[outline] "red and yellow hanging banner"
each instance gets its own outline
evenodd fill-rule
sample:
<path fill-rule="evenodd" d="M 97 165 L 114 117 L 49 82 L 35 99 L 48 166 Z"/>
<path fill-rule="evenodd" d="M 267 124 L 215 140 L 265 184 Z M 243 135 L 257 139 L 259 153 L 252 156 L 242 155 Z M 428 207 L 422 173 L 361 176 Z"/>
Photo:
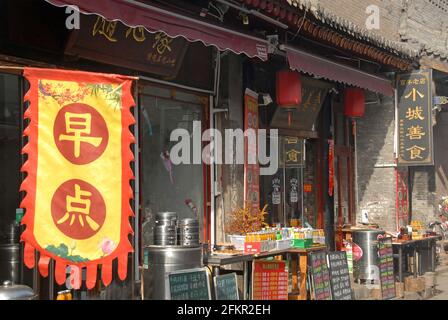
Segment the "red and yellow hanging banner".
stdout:
<path fill-rule="evenodd" d="M 130 145 L 135 142 L 129 127 L 135 122 L 130 109 L 134 104 L 131 89 L 133 78 L 123 76 L 61 70 L 25 68 L 24 75 L 31 85 L 25 97 L 30 104 L 24 115 L 30 122 L 23 134 L 29 139 L 23 150 L 29 157 L 21 169 L 28 174 L 20 188 L 27 193 L 21 205 L 26 211 L 23 222 L 27 226 L 21 238 L 25 243 L 24 263 L 29 268 L 35 267 L 35 250 L 40 252 L 38 267 L 41 274 L 47 277 L 50 258 L 55 260 L 55 281 L 61 285 L 66 281 L 66 267 L 86 268 L 86 284 L 89 289 L 95 286 L 99 265 L 103 283 L 108 286 L 112 279 L 112 261 L 118 258 L 118 273 L 121 280 L 126 279 L 128 254 L 133 250 L 127 236 L 132 232 L 129 219 L 133 214 L 129 201 L 134 195 L 129 181 L 134 178 L 130 163 L 134 159 Z"/>

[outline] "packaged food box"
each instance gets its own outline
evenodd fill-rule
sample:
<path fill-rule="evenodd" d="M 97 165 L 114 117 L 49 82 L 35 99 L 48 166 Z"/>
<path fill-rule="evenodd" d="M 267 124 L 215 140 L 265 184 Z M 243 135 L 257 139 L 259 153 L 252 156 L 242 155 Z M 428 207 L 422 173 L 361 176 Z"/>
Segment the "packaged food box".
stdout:
<path fill-rule="evenodd" d="M 275 249 L 276 249 L 276 241 L 261 241 L 259 242 L 245 242 L 244 245 L 244 253 L 250 253 L 254 254 L 258 253 L 265 252 Z"/>
<path fill-rule="evenodd" d="M 299 248 L 303 249 L 306 248 L 310 248 L 313 244 L 313 239 L 293 239 L 293 247 L 295 248 Z"/>

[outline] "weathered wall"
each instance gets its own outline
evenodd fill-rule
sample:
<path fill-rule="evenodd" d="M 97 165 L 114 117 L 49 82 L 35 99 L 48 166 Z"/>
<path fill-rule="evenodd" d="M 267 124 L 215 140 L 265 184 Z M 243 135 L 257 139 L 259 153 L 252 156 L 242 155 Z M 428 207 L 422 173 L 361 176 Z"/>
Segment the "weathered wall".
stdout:
<path fill-rule="evenodd" d="M 361 222 L 361 214 L 363 210 L 368 210 L 369 222 L 378 224 L 383 228 L 390 230 L 394 230 L 396 221 L 395 200 L 395 168 L 393 167 L 394 161 L 394 102 L 391 98 L 381 97 L 381 104 L 367 104 L 365 116 L 357 120 L 357 135 L 358 191 L 358 200 L 357 221 Z M 376 100 L 373 94 L 367 97 L 368 101 Z"/>

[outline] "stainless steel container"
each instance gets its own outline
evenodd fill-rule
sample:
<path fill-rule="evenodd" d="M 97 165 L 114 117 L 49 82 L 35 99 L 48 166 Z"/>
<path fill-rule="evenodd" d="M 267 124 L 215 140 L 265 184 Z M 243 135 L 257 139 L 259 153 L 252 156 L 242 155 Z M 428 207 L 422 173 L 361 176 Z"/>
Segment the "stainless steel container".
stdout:
<path fill-rule="evenodd" d="M 155 224 L 159 226 L 165 225 L 176 226 L 176 224 L 178 217 L 177 213 L 173 212 L 160 212 L 156 214 L 155 219 Z"/>
<path fill-rule="evenodd" d="M 154 228 L 154 244 L 157 245 L 176 245 L 177 243 L 177 239 L 176 226 L 174 225 L 156 225 Z"/>
<path fill-rule="evenodd" d="M 355 280 L 360 280 L 379 281 L 380 279 L 378 252 L 377 246 L 378 242 L 378 236 L 386 233 L 382 230 L 373 230 L 367 229 L 365 230 L 356 230 L 352 231 L 352 239 L 355 245 L 357 245 L 361 250 L 362 254 L 357 260 L 354 253 L 353 270 L 353 275 Z"/>
<path fill-rule="evenodd" d="M 194 268 L 198 268 L 203 266 L 202 259 L 202 248 L 199 246 L 194 247 L 174 246 L 148 246 L 144 248 L 145 264 L 147 264 L 148 268 L 144 270 L 144 295 L 145 299 L 154 300 L 167 300 L 169 297 L 165 287 L 165 277 L 167 273 L 179 270 Z"/>
<path fill-rule="evenodd" d="M 199 223 L 197 219 L 190 218 L 186 218 L 178 221 L 178 244 L 185 246 L 198 246 L 200 241 L 199 236 Z"/>
<path fill-rule="evenodd" d="M 20 264 L 20 246 L 17 242 L 17 244 L 0 244 L 0 283 L 3 283 L 3 281 L 10 281 L 13 283 L 20 283 L 20 276 L 19 272 Z"/>
<path fill-rule="evenodd" d="M 0 300 L 33 300 L 37 299 L 37 296 L 30 287 L 23 285 L 15 285 L 10 281 L 5 281 L 1 287 L 0 285 Z"/>

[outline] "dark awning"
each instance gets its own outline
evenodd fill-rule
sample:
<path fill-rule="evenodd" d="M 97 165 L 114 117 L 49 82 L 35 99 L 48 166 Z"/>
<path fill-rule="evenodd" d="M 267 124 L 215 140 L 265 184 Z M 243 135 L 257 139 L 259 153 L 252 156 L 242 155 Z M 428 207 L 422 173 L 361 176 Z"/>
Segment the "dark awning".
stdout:
<path fill-rule="evenodd" d="M 118 20 L 130 27 L 143 27 L 150 32 L 157 32 L 162 31 L 171 37 L 176 37 L 181 36 L 192 42 L 196 41 L 200 41 L 207 45 L 212 45 L 221 50 L 229 50 L 238 54 L 243 53 L 250 57 L 257 57 L 263 60 L 267 60 L 268 55 L 267 50 L 267 40 L 255 37 L 242 33 L 224 28 L 217 25 L 177 14 L 142 2 L 131 0 L 45 0 L 56 6 L 67 6 L 72 5 L 77 6 L 82 13 L 99 15 L 108 20 Z"/>
<path fill-rule="evenodd" d="M 345 84 L 370 90 L 388 96 L 393 96 L 394 90 L 390 80 L 374 75 L 362 71 L 342 64 L 337 63 L 327 59 L 313 55 L 309 53 L 287 46 L 280 46 L 286 52 L 290 68 L 306 73 L 333 81 L 340 82 Z"/>

